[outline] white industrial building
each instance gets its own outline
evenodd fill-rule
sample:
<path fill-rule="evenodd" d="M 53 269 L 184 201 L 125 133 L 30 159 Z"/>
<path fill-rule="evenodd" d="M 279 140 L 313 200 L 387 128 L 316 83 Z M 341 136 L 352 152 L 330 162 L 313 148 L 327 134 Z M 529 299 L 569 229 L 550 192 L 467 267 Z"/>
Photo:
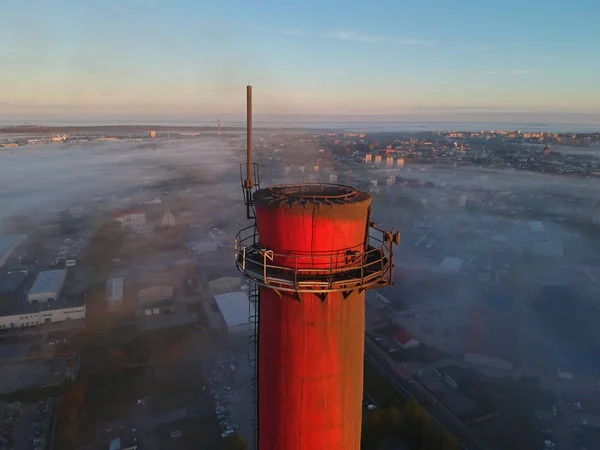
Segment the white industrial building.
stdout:
<path fill-rule="evenodd" d="M 107 293 L 106 298 L 108 305 L 109 311 L 114 311 L 120 309 L 122 306 L 123 300 L 124 286 L 124 282 L 123 278 L 110 278 L 107 283 Z"/>
<path fill-rule="evenodd" d="M 57 300 L 59 296 L 65 281 L 67 272 L 65 268 L 60 270 L 49 270 L 40 272 L 29 291 L 27 297 L 27 301 L 32 302 L 45 302 L 51 300 Z"/>
<path fill-rule="evenodd" d="M 0 315 L 0 329 L 7 329 L 34 326 L 45 323 L 53 323 L 62 322 L 70 320 L 81 320 L 86 318 L 86 310 L 85 299 L 83 297 L 75 299 L 69 300 L 60 299 L 56 301 L 51 300 L 44 303 L 32 303 L 23 301 L 12 304 L 9 310 L 4 311 L 4 315 Z"/>
<path fill-rule="evenodd" d="M 141 212 L 130 211 L 126 211 L 119 214 L 114 217 L 114 221 L 119 223 L 123 228 L 130 227 L 137 228 L 135 227 L 140 227 L 146 224 L 146 214 Z"/>
<path fill-rule="evenodd" d="M 170 212 L 166 212 L 163 216 L 161 220 L 162 227 L 166 228 L 175 227 L 176 223 L 176 220 L 174 215 Z"/>
<path fill-rule="evenodd" d="M 40 305 L 40 310 L 39 314 L 40 318 L 40 323 L 52 323 L 61 322 L 69 320 L 81 320 L 86 318 L 86 307 L 84 298 L 79 299 L 69 300 L 60 299 L 55 302 L 49 302 Z"/>
<path fill-rule="evenodd" d="M 562 257 L 564 252 L 563 243 L 559 236 L 550 237 L 544 225 L 541 221 L 529 221 L 530 236 L 532 236 L 530 243 L 530 248 L 533 254 L 538 256 L 557 257 Z"/>
<path fill-rule="evenodd" d="M 34 326 L 44 323 L 53 323 L 71 320 L 78 320 L 85 319 L 86 315 L 85 296 L 66 298 L 59 297 L 68 271 L 64 270 L 53 270 L 40 272 L 29 291 L 27 297 L 18 297 L 12 296 L 11 300 L 0 310 L 0 329 L 5 329 Z"/>
<path fill-rule="evenodd" d="M 32 304 L 22 300 L 19 302 L 12 302 L 3 309 L 0 316 L 0 329 L 5 329 L 18 328 L 24 326 L 31 326 L 39 324 L 40 320 L 39 313 L 39 303 Z"/>
<path fill-rule="evenodd" d="M 546 233 L 545 228 L 542 222 L 540 221 L 529 221 L 529 226 L 531 231 L 541 233 Z"/>
<path fill-rule="evenodd" d="M 0 269 L 6 263 L 16 248 L 26 239 L 26 235 L 0 235 Z"/>
<path fill-rule="evenodd" d="M 499 358 L 492 357 L 476 353 L 466 353 L 464 356 L 464 360 L 470 364 L 483 366 L 489 368 L 503 370 L 510 372 L 514 371 L 514 366 L 512 362 Z"/>
<path fill-rule="evenodd" d="M 249 315 L 254 314 L 254 305 L 251 304 L 246 293 L 239 291 L 234 292 L 229 292 L 215 296 L 215 299 L 223 317 L 230 331 L 234 331 L 242 329 L 246 330 L 249 323 Z"/>
<path fill-rule="evenodd" d="M 439 271 L 446 273 L 459 273 L 462 267 L 463 260 L 461 258 L 453 257 L 445 257 L 441 263 L 439 267 Z"/>

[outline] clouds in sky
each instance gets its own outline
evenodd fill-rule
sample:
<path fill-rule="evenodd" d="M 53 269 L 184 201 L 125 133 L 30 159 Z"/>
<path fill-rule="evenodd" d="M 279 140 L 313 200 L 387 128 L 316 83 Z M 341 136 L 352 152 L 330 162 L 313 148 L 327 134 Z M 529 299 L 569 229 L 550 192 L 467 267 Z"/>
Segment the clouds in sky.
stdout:
<path fill-rule="evenodd" d="M 486 75 L 527 75 L 532 74 L 539 73 L 542 71 L 535 69 L 517 69 L 515 70 L 493 70 L 482 72 Z"/>
<path fill-rule="evenodd" d="M 485 52 L 498 50 L 501 48 L 498 46 L 482 44 L 477 44 L 475 45 L 458 45 L 457 48 L 470 51 L 479 52 Z"/>
<path fill-rule="evenodd" d="M 364 34 L 354 31 L 345 31 L 341 30 L 339 31 L 333 31 L 325 34 L 324 36 L 328 38 L 335 39 L 358 42 L 394 44 L 407 45 L 431 45 L 435 41 L 418 39 L 402 38 L 386 35 L 374 35 Z"/>
<path fill-rule="evenodd" d="M 577 53 L 568 53 L 542 31 L 535 33 L 529 28 L 513 37 L 478 22 L 472 27 L 454 27 L 447 16 L 453 8 L 432 18 L 430 6 L 418 5 L 418 11 L 404 11 L 401 25 L 393 13 L 373 20 L 361 11 L 335 11 L 333 17 L 304 18 L 313 8 L 288 10 L 287 4 L 246 13 L 228 11 L 225 19 L 221 6 L 210 14 L 200 7 L 196 16 L 165 6 L 160 16 L 157 11 L 139 16 L 135 10 L 99 21 L 92 9 L 85 7 L 66 16 L 47 11 L 38 13 L 34 29 L 6 22 L 8 45 L 0 45 L 0 59 L 11 62 L 0 74 L 0 116 L 28 115 L 30 111 L 101 113 L 120 112 L 143 115 L 150 112 L 167 116 L 193 116 L 199 113 L 236 113 L 244 110 L 243 86 L 248 82 L 256 86 L 259 113 L 399 113 L 421 105 L 447 107 L 464 106 L 546 111 L 550 107 L 597 111 L 599 95 L 595 87 L 598 62 L 592 58 L 577 58 Z"/>
<path fill-rule="evenodd" d="M 411 38 L 404 38 L 390 35 L 366 34 L 352 30 L 336 30 L 321 32 L 309 32 L 305 30 L 297 29 L 285 29 L 279 30 L 271 29 L 261 26 L 254 26 L 253 31 L 263 32 L 267 31 L 292 36 L 304 36 L 314 38 L 330 39 L 347 41 L 380 44 L 416 45 L 430 45 L 436 43 L 432 40 L 428 40 Z"/>
<path fill-rule="evenodd" d="M 437 44 L 437 42 L 433 40 L 410 38 L 405 38 L 391 35 L 377 34 L 367 34 L 353 30 L 337 30 L 321 32 L 311 32 L 300 29 L 272 29 L 261 26 L 254 26 L 253 31 L 264 32 L 311 38 L 327 39 L 371 44 L 429 46 Z M 474 73 L 480 75 L 527 75 L 541 72 L 540 70 L 534 69 L 502 69 L 498 70 L 484 70 Z M 501 47 L 492 45 L 482 44 L 476 44 L 474 45 L 453 45 L 455 49 L 477 52 L 489 52 L 500 50 Z M 466 72 L 459 69 L 449 69 L 447 70 L 438 70 L 433 72 Z M 315 70 L 312 74 L 319 75 L 323 75 L 327 71 L 321 70 Z"/>

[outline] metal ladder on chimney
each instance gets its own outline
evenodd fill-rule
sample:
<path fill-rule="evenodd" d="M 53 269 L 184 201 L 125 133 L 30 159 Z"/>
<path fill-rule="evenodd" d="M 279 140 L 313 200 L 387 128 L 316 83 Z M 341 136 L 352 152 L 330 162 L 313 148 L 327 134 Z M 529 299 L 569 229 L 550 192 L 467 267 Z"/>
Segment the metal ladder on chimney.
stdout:
<path fill-rule="evenodd" d="M 260 291 L 258 285 L 250 282 L 249 291 L 249 322 L 248 355 L 248 363 L 250 367 L 251 373 L 249 381 L 251 398 L 249 423 L 250 427 L 250 435 L 249 450 L 258 450 L 258 350 L 259 344 L 258 340 L 259 324 L 258 320 L 259 314 L 259 307 Z"/>

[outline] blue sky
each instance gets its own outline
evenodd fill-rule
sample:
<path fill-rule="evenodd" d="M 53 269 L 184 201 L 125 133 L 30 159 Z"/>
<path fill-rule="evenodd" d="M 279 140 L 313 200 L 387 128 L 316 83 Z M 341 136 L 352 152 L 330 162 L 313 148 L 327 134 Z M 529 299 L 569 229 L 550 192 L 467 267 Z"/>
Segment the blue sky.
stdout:
<path fill-rule="evenodd" d="M 275 0 L 143 1 L 3 0 L 0 17 L 0 118 L 116 116 L 189 117 L 243 112 L 245 84 L 250 83 L 255 87 L 255 109 L 258 114 L 448 114 L 488 112 L 533 113 L 600 113 L 600 28 L 596 23 L 600 13 L 600 3 L 595 0 L 556 1 L 388 0 L 337 1 L 327 0 L 280 1 Z"/>

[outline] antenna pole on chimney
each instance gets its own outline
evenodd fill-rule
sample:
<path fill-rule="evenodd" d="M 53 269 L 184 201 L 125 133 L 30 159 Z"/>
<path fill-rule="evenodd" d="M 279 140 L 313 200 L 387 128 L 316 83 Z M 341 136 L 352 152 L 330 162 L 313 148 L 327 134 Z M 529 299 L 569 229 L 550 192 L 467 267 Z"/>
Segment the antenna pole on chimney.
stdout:
<path fill-rule="evenodd" d="M 253 143 L 252 140 L 253 135 L 252 116 L 252 86 L 248 85 L 247 88 L 247 150 L 246 173 L 246 178 L 242 184 L 247 212 L 247 218 L 252 220 L 254 219 L 253 198 L 253 188 L 258 187 L 259 180 L 258 167 L 257 169 L 256 176 L 257 180 L 254 180 L 254 166 L 252 160 Z M 240 174 L 243 178 L 242 170 Z"/>
<path fill-rule="evenodd" d="M 245 185 L 245 189 L 250 189 L 254 186 L 253 175 L 252 150 L 253 142 L 252 107 L 252 86 L 248 85 L 247 88 L 247 166 L 247 173 Z"/>

